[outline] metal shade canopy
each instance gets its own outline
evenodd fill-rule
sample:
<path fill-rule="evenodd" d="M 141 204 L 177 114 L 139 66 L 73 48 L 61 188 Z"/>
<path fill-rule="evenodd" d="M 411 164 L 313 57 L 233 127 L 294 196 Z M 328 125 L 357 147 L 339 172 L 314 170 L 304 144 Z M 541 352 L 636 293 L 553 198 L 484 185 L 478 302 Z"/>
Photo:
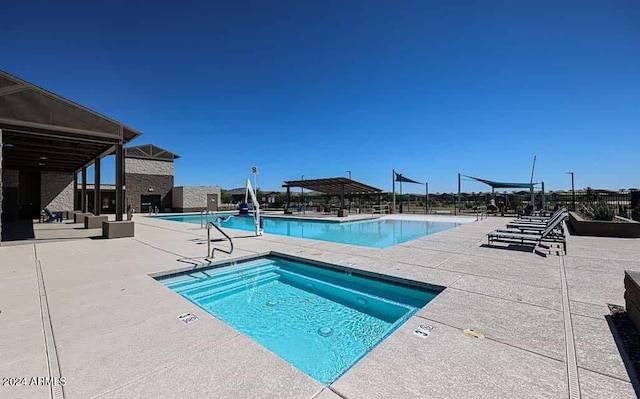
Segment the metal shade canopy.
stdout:
<path fill-rule="evenodd" d="M 382 192 L 382 190 L 344 177 L 337 177 L 335 178 L 329 178 L 306 180 L 299 180 L 285 181 L 282 187 L 289 188 L 298 187 L 330 195 L 353 195 L 374 194 L 378 194 Z"/>

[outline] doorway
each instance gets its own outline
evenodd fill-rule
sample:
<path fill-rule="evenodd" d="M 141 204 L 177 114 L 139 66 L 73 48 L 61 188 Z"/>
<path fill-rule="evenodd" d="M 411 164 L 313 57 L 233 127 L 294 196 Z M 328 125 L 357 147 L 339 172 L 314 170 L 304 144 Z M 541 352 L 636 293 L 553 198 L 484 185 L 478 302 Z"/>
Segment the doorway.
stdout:
<path fill-rule="evenodd" d="M 161 200 L 161 195 L 153 194 L 155 195 L 141 195 L 141 213 L 155 212 L 156 208 L 160 212 Z"/>
<path fill-rule="evenodd" d="M 218 194 L 207 194 L 207 210 L 212 211 L 218 211 L 218 205 L 219 201 Z"/>

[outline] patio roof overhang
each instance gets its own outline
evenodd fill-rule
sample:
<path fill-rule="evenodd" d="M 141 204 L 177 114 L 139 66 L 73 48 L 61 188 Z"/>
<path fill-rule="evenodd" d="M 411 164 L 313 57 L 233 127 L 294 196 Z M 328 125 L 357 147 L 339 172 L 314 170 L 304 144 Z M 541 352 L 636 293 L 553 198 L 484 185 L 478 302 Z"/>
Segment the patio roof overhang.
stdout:
<path fill-rule="evenodd" d="M 285 181 L 282 187 L 287 188 L 298 187 L 323 193 L 329 195 L 355 195 L 376 194 L 380 194 L 382 190 L 348 178 L 340 177 L 328 178 L 305 180 L 299 180 Z"/>
<path fill-rule="evenodd" d="M 0 129 L 2 133 L 3 168 L 34 171 L 76 172 L 94 162 L 96 158 L 113 153 L 115 145 L 127 143 L 142 133 L 123 124 L 0 70 Z"/>

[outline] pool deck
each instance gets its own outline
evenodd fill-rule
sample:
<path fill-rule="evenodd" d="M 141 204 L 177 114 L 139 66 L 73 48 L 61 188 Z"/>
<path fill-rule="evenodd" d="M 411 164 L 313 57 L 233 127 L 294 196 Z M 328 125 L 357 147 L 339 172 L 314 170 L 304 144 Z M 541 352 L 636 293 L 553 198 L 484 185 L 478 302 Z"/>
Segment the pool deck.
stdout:
<path fill-rule="evenodd" d="M 231 230 L 236 248 L 233 255 L 215 254 L 218 260 L 275 252 L 446 286 L 445 290 L 333 384 L 326 388 L 257 344 L 147 276 L 199 263 L 206 252 L 206 233 L 199 226 L 135 216 L 136 238 L 110 240 L 90 239 L 35 241 L 20 245 L 0 246 L 0 377 L 26 377 L 27 386 L 0 386 L 0 398 L 281 398 L 497 398 L 636 398 L 609 320 L 607 304 L 624 305 L 623 270 L 640 271 L 640 240 L 568 236 L 568 256 L 540 255 L 511 248 L 486 246 L 486 233 L 505 224 L 510 218 L 491 217 L 409 242 L 384 249 L 369 248 L 272 235 L 254 237 L 248 232 Z M 30 377 L 64 376 L 65 386 L 28 385 Z M 411 332 L 419 325 L 427 323 L 436 327 L 430 336 L 422 339 Z M 200 318 L 186 325 L 177 317 L 188 311 Z M 465 328 L 480 331 L 486 336 L 485 340 L 464 335 Z M 226 242 L 213 242 L 215 246 L 226 248 Z M 449 218 L 430 216 L 435 221 Z"/>

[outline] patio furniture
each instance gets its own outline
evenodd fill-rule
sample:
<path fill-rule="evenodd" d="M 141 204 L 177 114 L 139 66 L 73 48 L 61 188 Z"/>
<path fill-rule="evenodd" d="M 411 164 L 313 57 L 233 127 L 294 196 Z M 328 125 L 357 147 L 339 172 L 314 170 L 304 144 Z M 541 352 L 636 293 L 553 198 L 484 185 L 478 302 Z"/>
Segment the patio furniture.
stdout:
<path fill-rule="evenodd" d="M 556 211 L 550 216 L 522 216 L 518 219 L 514 220 L 514 222 L 518 221 L 519 222 L 523 222 L 523 223 L 528 221 L 530 222 L 537 223 L 546 222 L 552 219 L 561 213 L 566 212 L 568 212 L 566 208 L 562 207 Z"/>
<path fill-rule="evenodd" d="M 558 217 L 553 222 L 549 223 L 541 233 L 521 231 L 496 230 L 488 233 L 488 242 L 490 246 L 494 241 L 511 240 L 519 241 L 522 245 L 526 242 L 534 242 L 539 245 L 544 240 L 549 240 L 555 242 L 561 242 L 563 246 L 563 251 L 566 255 L 566 238 L 564 234 L 554 234 L 554 230 L 563 222 L 564 218 Z"/>
<path fill-rule="evenodd" d="M 49 208 L 44 208 L 43 211 L 48 217 L 48 220 L 44 221 L 44 223 L 58 222 L 62 222 L 62 214 L 60 213 L 56 213 L 52 212 Z"/>
<path fill-rule="evenodd" d="M 563 220 L 568 216 L 568 212 L 565 210 L 564 211 L 555 213 L 550 219 L 544 222 L 521 222 L 517 220 L 518 219 L 506 224 L 507 228 L 515 228 L 523 230 L 536 230 L 543 231 L 546 227 L 555 222 L 559 218 Z"/>

